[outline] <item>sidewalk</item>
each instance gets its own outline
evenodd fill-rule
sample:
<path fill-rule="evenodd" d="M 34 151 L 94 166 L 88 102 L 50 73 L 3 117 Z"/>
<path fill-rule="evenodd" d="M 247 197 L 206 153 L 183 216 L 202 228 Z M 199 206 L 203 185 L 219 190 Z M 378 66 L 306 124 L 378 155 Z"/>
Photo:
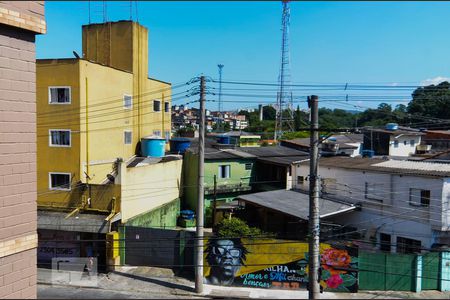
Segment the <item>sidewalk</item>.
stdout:
<path fill-rule="evenodd" d="M 305 290 L 284 290 L 218 286 L 205 284 L 203 293 L 199 295 L 194 292 L 194 282 L 185 278 L 175 276 L 171 270 L 159 268 L 143 267 L 120 267 L 117 271 L 106 274 L 99 274 L 96 287 L 78 287 L 81 289 L 92 289 L 95 296 L 95 290 L 102 291 L 110 291 L 134 293 L 138 296 L 146 293 L 163 298 L 201 298 L 205 299 L 224 298 L 229 298 L 278 299 L 308 299 L 308 292 Z M 321 299 L 434 299 L 450 299 L 450 292 L 428 291 L 424 291 L 420 293 L 397 291 L 365 291 L 356 293 L 335 293 L 325 292 L 321 294 Z M 38 269 L 38 284 L 52 285 L 51 270 L 43 269 Z M 60 287 L 64 287 L 64 285 L 54 285 Z"/>

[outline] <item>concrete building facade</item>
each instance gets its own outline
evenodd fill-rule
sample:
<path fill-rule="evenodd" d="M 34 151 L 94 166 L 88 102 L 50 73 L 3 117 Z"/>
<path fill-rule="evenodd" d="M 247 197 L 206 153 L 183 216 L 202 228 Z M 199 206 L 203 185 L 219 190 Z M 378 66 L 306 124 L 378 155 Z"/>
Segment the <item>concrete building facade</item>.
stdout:
<path fill-rule="evenodd" d="M 357 228 L 357 232 L 374 243 L 383 250 L 403 253 L 418 252 L 443 245 L 448 245 L 450 241 L 450 214 L 449 210 L 450 188 L 450 167 L 444 164 L 409 161 L 389 160 L 361 158 L 330 157 L 319 159 L 319 175 L 321 179 L 321 192 L 324 197 L 341 200 L 362 206 L 360 211 L 353 211 L 344 216 L 336 217 L 333 221 L 344 226 Z M 294 188 L 302 190 L 309 190 L 309 166 L 307 162 L 297 164 L 293 171 L 294 180 Z"/>
<path fill-rule="evenodd" d="M 0 8 L 0 186 L 0 298 L 36 298 L 36 249 L 37 245 L 36 220 L 36 131 L 35 34 L 45 34 L 46 28 L 44 13 L 44 1 L 0 1 Z"/>

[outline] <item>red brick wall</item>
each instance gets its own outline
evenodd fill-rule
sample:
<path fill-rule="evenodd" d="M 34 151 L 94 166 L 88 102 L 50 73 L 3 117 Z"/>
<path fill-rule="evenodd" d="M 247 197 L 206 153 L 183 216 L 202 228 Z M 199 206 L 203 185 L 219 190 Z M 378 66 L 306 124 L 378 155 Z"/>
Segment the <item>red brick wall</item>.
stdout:
<path fill-rule="evenodd" d="M 0 24 L 0 298 L 36 298 L 36 249 L 23 250 L 24 241 L 18 242 L 19 237 L 31 237 L 36 234 L 37 215 L 36 210 L 36 105 L 35 92 L 36 88 L 35 79 L 35 37 L 33 32 L 5 25 Z"/>

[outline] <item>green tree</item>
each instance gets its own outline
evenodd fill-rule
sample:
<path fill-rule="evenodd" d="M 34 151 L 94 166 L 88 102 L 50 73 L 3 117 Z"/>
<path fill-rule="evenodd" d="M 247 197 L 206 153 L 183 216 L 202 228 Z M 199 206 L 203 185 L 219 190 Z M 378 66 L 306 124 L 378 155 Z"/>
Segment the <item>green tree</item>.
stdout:
<path fill-rule="evenodd" d="M 246 222 L 238 218 L 233 217 L 229 219 L 224 219 L 216 225 L 215 231 L 219 237 L 230 237 L 234 238 L 250 236 L 260 236 L 263 232 L 258 228 L 254 227 L 250 227 Z"/>
<path fill-rule="evenodd" d="M 417 115 L 435 118 L 450 119 L 450 83 L 445 81 L 436 85 L 432 85 L 418 88 L 414 91 L 412 95 L 412 99 L 409 103 L 407 107 L 407 112 L 412 115 L 413 120 L 416 122 L 424 122 L 423 118 L 416 117 Z"/>

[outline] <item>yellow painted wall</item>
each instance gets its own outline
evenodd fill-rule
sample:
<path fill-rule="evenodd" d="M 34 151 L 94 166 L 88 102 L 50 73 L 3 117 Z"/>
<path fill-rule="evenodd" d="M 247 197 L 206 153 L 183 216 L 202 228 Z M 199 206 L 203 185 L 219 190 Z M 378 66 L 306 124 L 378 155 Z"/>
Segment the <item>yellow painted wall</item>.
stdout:
<path fill-rule="evenodd" d="M 39 204 L 46 206 L 50 202 L 58 206 L 69 206 L 70 198 L 77 197 L 73 192 L 49 191 L 48 172 L 70 172 L 73 178 L 71 182 L 75 185 L 80 181 L 84 183 L 100 184 L 106 180 L 106 175 L 112 172 L 114 160 L 119 157 L 125 160 L 136 154 L 136 147 L 141 138 L 152 134 L 158 129 L 164 137 L 164 131 L 170 131 L 171 117 L 170 112 L 164 113 L 164 103 L 161 102 L 161 112 L 153 112 L 153 103 L 155 99 L 168 102 L 170 108 L 171 84 L 148 78 L 148 29 L 134 22 L 123 21 L 83 26 L 83 59 L 38 60 L 37 67 L 38 161 L 38 190 L 43 193 L 38 197 Z M 49 137 L 48 128 L 72 129 L 72 148 L 52 148 L 48 146 Z M 48 105 L 48 86 L 68 86 L 72 86 L 72 103 L 68 105 Z M 123 105 L 123 94 L 133 95 L 132 109 L 125 109 Z M 124 144 L 124 130 L 132 131 L 132 145 Z M 90 175 L 88 182 L 86 174 Z"/>
<path fill-rule="evenodd" d="M 76 184 L 80 179 L 79 163 L 80 159 L 80 120 L 79 65 L 77 60 L 38 60 L 36 65 L 37 115 L 37 174 L 38 204 L 50 206 L 63 206 L 70 201 L 70 193 L 63 191 L 57 191 L 49 190 L 49 172 L 60 172 L 72 174 L 72 185 L 74 189 L 78 186 Z M 49 104 L 49 86 L 71 86 L 71 104 Z M 71 129 L 71 147 L 49 147 L 49 129 Z"/>
<path fill-rule="evenodd" d="M 120 168 L 120 175 L 119 180 L 122 188 L 121 197 L 121 202 L 122 222 L 126 222 L 129 219 L 142 213 L 153 209 L 172 201 L 180 196 L 180 189 L 182 166 L 182 160 L 176 160 L 168 162 L 160 163 L 136 167 L 127 168 L 125 162 L 121 163 Z"/>
<path fill-rule="evenodd" d="M 82 178 L 85 171 L 91 179 L 89 182 L 98 184 L 104 181 L 107 174 L 112 172 L 113 162 L 116 158 L 121 157 L 125 159 L 135 154 L 135 147 L 136 143 L 128 144 L 124 144 L 124 130 L 131 130 L 134 137 L 136 133 L 135 127 L 132 116 L 138 112 L 134 106 L 130 109 L 124 109 L 123 96 L 126 94 L 131 95 L 133 86 L 133 75 L 127 72 L 121 71 L 85 61 L 86 60 L 80 60 L 80 86 L 82 107 L 80 113 L 82 122 L 80 128 L 82 132 L 81 136 L 80 161 L 80 175 Z M 88 121 L 86 125 L 86 102 L 87 100 L 87 108 Z M 86 167 L 87 156 L 90 163 L 89 168 Z M 88 86 L 87 96 L 86 100 L 86 77 Z M 87 152 L 86 144 L 88 144 L 89 151 Z"/>

